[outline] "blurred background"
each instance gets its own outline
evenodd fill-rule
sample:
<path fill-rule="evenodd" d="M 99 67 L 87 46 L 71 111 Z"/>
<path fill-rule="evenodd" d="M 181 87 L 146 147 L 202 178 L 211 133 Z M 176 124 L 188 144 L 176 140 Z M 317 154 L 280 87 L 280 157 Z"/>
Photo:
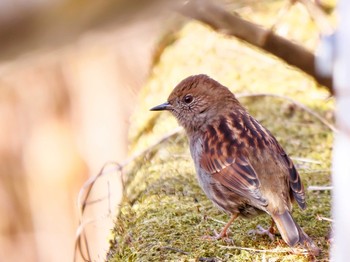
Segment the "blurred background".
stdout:
<path fill-rule="evenodd" d="M 138 91 L 147 76 L 151 61 L 154 44 L 159 37 L 161 17 L 155 9 L 144 7 L 142 1 L 102 1 L 53 0 L 0 0 L 0 160 L 0 258 L 12 261 L 72 261 L 76 231 L 78 224 L 77 196 L 80 188 L 86 179 L 97 174 L 106 161 L 121 161 L 126 158 L 129 117 L 135 106 Z M 120 197 L 121 188 L 113 187 L 116 197 Z M 104 235 L 101 240 L 108 244 Z"/>

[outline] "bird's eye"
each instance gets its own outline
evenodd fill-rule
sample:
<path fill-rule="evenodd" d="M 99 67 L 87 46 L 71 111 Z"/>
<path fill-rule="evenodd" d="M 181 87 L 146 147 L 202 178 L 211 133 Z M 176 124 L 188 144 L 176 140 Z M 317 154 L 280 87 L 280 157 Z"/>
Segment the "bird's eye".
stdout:
<path fill-rule="evenodd" d="M 193 96 L 191 95 L 186 95 L 183 99 L 183 101 L 187 104 L 191 103 L 193 100 Z"/>

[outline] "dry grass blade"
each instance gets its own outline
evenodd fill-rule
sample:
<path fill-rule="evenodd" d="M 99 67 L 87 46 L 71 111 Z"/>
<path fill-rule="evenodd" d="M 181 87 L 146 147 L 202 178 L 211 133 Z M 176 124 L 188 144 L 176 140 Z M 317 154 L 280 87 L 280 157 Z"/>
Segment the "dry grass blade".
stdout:
<path fill-rule="evenodd" d="M 267 249 L 259 249 L 244 247 L 235 246 L 231 246 L 217 245 L 220 247 L 226 249 L 233 249 L 249 251 L 253 252 L 266 253 L 289 253 L 293 252 L 295 253 L 307 255 L 308 253 L 309 252 L 305 249 L 293 248 L 285 248 Z"/>
<path fill-rule="evenodd" d="M 309 13 L 310 17 L 314 20 L 318 27 L 320 31 L 324 34 L 330 34 L 334 31 L 330 23 L 327 18 L 327 16 L 319 6 L 312 1 L 308 0 L 297 0 L 302 4 L 303 4 Z"/>
<path fill-rule="evenodd" d="M 333 186 L 309 186 L 308 189 L 308 191 L 328 191 L 333 189 Z"/>
<path fill-rule="evenodd" d="M 115 170 L 116 170 L 120 172 L 122 171 L 123 166 L 118 163 L 114 162 L 107 162 L 101 169 L 99 173 L 95 176 L 92 177 L 86 181 L 80 190 L 78 196 L 78 204 L 80 208 L 80 216 L 82 216 L 86 207 L 87 203 L 88 203 L 87 200 L 90 194 L 95 182 L 102 176 L 103 176 L 109 172 L 105 172 L 107 167 L 109 166 L 113 166 L 115 172 Z"/>
<path fill-rule="evenodd" d="M 207 217 L 207 219 L 209 219 L 218 223 L 225 225 L 228 223 L 211 217 Z"/>
<path fill-rule="evenodd" d="M 78 204 L 80 213 L 79 214 L 79 226 L 77 230 L 76 239 L 75 244 L 74 257 L 73 261 L 77 261 L 79 255 L 85 261 L 92 261 L 91 255 L 90 253 L 88 240 L 84 229 L 85 229 L 86 225 L 91 224 L 97 220 L 90 220 L 86 222 L 83 221 L 84 213 L 86 208 L 89 204 L 96 203 L 104 199 L 99 199 L 92 201 L 93 202 L 88 201 L 89 197 L 96 182 L 99 178 L 107 174 L 110 174 L 110 172 L 106 172 L 106 168 L 110 166 L 116 171 L 117 171 L 121 174 L 122 182 L 123 183 L 122 169 L 121 165 L 115 162 L 108 162 L 102 167 L 100 171 L 97 175 L 92 177 L 86 181 L 80 190 L 78 196 Z M 109 193 L 107 197 L 110 197 Z"/>
<path fill-rule="evenodd" d="M 317 218 L 316 216 L 317 220 L 321 221 L 325 221 L 332 222 L 333 224 L 333 219 L 321 216 L 317 215 Z"/>
<path fill-rule="evenodd" d="M 292 160 L 306 163 L 318 164 L 322 164 L 322 162 L 320 161 L 308 158 L 296 157 L 291 157 Z"/>

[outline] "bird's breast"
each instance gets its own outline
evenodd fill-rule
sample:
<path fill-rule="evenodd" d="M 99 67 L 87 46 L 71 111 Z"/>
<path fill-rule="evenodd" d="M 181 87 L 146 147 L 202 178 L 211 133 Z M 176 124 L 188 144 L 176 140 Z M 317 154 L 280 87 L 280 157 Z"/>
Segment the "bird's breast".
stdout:
<path fill-rule="evenodd" d="M 193 136 L 189 138 L 190 145 L 190 149 L 191 155 L 195 165 L 196 169 L 199 167 L 201 159 L 201 156 L 203 152 L 203 138 L 200 136 Z"/>
<path fill-rule="evenodd" d="M 200 137 L 194 137 L 190 138 L 190 151 L 195 165 L 196 173 L 199 184 L 202 189 L 211 200 L 211 190 L 210 188 L 212 180 L 212 176 L 205 170 L 201 167 L 201 158 L 203 151 L 203 139 Z"/>

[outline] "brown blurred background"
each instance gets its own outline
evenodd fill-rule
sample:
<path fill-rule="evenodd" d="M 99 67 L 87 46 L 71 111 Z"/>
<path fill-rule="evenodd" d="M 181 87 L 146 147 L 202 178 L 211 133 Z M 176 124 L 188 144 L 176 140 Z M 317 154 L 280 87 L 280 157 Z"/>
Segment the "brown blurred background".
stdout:
<path fill-rule="evenodd" d="M 0 160 L 0 257 L 6 261 L 72 261 L 76 228 L 78 224 L 78 213 L 76 205 L 78 192 L 85 180 L 96 174 L 106 161 L 122 161 L 126 158 L 129 117 L 137 102 L 137 93 L 148 73 L 152 57 L 152 51 L 160 31 L 160 13 L 155 10 L 146 12 L 142 1 L 89 1 L 49 0 L 1 0 L 0 5 Z M 107 242 L 104 235 L 95 239 L 96 250 L 101 250 L 99 240 L 104 249 Z M 121 188 L 113 184 L 116 198 L 120 197 Z M 103 253 L 95 256 L 97 260 L 103 260 Z"/>

